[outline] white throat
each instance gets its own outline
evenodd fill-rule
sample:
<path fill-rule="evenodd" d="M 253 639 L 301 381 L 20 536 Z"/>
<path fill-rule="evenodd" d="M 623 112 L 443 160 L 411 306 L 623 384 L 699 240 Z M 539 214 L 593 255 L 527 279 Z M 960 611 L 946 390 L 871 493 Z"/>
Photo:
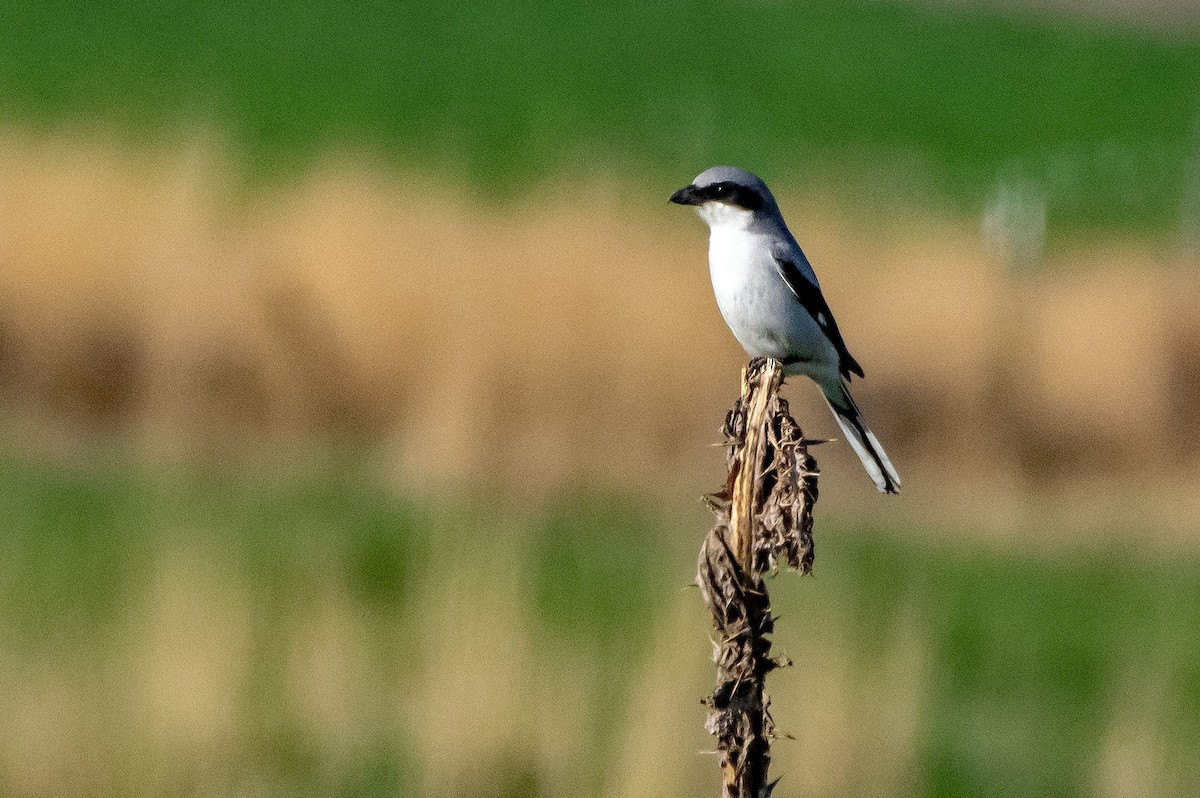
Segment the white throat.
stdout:
<path fill-rule="evenodd" d="M 743 230 L 749 228 L 754 219 L 754 212 L 721 202 L 710 201 L 696 207 L 696 212 L 712 229 L 721 228 Z"/>

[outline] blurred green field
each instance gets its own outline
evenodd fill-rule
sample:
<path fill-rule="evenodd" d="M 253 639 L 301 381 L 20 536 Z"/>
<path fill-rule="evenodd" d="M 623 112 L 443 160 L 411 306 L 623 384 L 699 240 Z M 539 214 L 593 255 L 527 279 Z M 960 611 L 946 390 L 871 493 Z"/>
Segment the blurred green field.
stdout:
<path fill-rule="evenodd" d="M 118 455 L 71 467 L 6 458 L 0 465 L 0 717 L 0 792 L 7 796 L 314 795 L 630 796 L 707 794 L 717 783 L 698 702 L 712 679 L 703 603 L 688 585 L 705 515 L 697 508 L 673 519 L 630 498 L 583 489 L 529 511 L 458 497 L 396 499 L 350 457 L 294 462 L 290 471 L 139 470 Z M 798 739 L 777 742 L 774 765 L 785 795 L 997 796 L 1192 795 L 1200 786 L 1200 563 L 1191 555 L 1162 560 L 1117 546 L 1069 556 L 920 541 L 910 530 L 850 527 L 819 518 L 817 574 L 808 580 L 785 574 L 770 583 L 780 620 L 775 649 L 797 663 L 770 678 L 776 720 Z"/>
<path fill-rule="evenodd" d="M 287 0 L 257 3 L 73 3 L 15 0 L 0 7 L 0 118 L 10 125 L 108 129 L 135 139 L 207 128 L 245 151 L 253 168 L 295 174 L 312 156 L 334 148 L 380 150 L 401 164 L 460 178 L 489 195 L 512 196 L 554 177 L 637 176 L 636 192 L 661 192 L 715 162 L 737 162 L 780 181 L 819 187 L 853 203 L 919 200 L 974 214 L 999 192 L 1017 190 L 1043 197 L 1052 229 L 1175 230 L 1194 223 L 1200 103 L 1200 30 L 1152 31 L 1045 13 L 855 0 L 807 0 L 785 3 L 671 2 L 593 6 L 548 2 L 370 3 L 336 6 Z"/>
<path fill-rule="evenodd" d="M 720 458 L 706 447 L 741 358 L 712 308 L 697 220 L 663 222 L 666 193 L 712 162 L 735 162 L 764 172 L 798 212 L 842 321 L 871 372 L 864 402 L 908 479 L 904 503 L 878 504 L 850 454 L 829 447 L 815 578 L 776 578 L 777 651 L 797 664 L 770 679 L 781 739 L 773 751 L 780 796 L 1187 796 L 1200 794 L 1200 579 L 1194 490 L 1197 389 L 1194 245 L 1200 230 L 1200 29 L 1150 30 L 1048 13 L 864 0 L 634 3 L 571 7 L 545 1 L 471 3 L 74 3 L 13 0 L 0 5 L 0 486 L 0 796 L 79 796 L 689 796 L 714 794 L 717 776 L 699 702 L 713 680 L 703 603 L 688 583 L 707 518 L 700 504 L 670 505 Z M 1012 201 L 1014 242 L 1035 242 L 1020 259 L 988 242 L 990 210 Z M 862 521 L 936 513 L 980 528 Z M 355 444 L 334 456 L 307 453 L 328 439 Z M 1039 212 L 1065 249 L 1046 254 Z M 1028 547 L 1010 529 L 1037 518 Z M 271 445 L 306 451 L 260 456 Z"/>

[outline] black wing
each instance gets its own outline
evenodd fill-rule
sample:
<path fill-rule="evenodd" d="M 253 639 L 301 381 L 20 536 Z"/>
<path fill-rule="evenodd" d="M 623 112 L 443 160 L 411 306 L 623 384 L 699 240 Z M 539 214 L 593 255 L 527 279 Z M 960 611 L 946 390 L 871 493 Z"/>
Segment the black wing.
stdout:
<path fill-rule="evenodd" d="M 781 275 L 799 302 L 813 318 L 835 347 L 839 357 L 839 371 L 848 379 L 852 373 L 864 377 L 863 369 L 848 351 L 833 315 L 819 287 L 805 276 L 795 262 L 777 255 L 774 259 Z"/>

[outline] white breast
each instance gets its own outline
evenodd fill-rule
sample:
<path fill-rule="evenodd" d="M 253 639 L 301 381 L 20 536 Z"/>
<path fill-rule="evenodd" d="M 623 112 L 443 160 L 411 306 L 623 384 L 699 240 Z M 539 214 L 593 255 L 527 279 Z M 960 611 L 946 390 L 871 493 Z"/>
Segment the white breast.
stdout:
<path fill-rule="evenodd" d="M 781 358 L 798 358 L 811 361 L 814 368 L 822 369 L 837 361 L 836 353 L 807 311 L 801 306 L 779 272 L 771 252 L 772 239 L 770 234 L 728 224 L 716 224 L 711 227 L 709 246 L 710 274 L 718 306 L 727 324 L 749 355 Z"/>

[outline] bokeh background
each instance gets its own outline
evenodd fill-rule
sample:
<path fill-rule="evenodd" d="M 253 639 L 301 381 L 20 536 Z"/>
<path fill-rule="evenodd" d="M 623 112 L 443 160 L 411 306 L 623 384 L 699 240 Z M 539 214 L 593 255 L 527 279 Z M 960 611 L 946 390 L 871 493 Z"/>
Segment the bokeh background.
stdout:
<path fill-rule="evenodd" d="M 716 794 L 717 772 L 700 702 L 714 678 L 704 608 L 690 581 L 708 517 L 698 499 L 724 477 L 716 433 L 744 360 L 710 298 L 703 223 L 665 199 L 708 165 L 731 162 L 759 171 L 773 186 L 868 377 L 855 392 L 906 481 L 900 498 L 879 496 L 843 442 L 822 446 L 815 577 L 778 576 L 776 650 L 796 663 L 770 680 L 781 738 L 773 755 L 780 796 L 1184 796 L 1200 794 L 1200 13 L 1194 0 L 642 2 L 573 7 L 544 0 L 469 3 L 8 2 L 0 9 L 0 794 L 8 796 L 684 796 Z M 808 434 L 831 438 L 836 428 L 811 385 L 798 382 L 787 393 Z"/>

